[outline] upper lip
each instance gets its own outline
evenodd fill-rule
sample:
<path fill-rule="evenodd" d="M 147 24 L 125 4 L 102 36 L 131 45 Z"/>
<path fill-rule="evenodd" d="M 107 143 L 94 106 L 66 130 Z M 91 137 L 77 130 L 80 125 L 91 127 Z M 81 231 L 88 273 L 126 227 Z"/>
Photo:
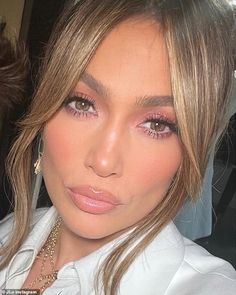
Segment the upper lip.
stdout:
<path fill-rule="evenodd" d="M 105 190 L 98 189 L 98 188 L 87 185 L 80 185 L 82 186 L 74 187 L 67 187 L 68 190 L 71 191 L 74 195 L 79 194 L 77 195 L 82 195 L 92 199 L 109 203 L 114 205 L 118 205 L 121 204 L 117 197 Z"/>

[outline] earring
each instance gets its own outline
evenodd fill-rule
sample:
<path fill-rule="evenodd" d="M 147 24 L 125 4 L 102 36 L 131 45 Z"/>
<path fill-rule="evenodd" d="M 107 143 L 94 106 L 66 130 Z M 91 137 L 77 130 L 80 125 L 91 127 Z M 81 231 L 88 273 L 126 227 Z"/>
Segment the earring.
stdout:
<path fill-rule="evenodd" d="M 41 147 L 42 139 L 40 138 L 38 146 L 38 157 L 35 163 L 34 164 L 34 172 L 37 176 L 41 171 L 41 160 L 43 153 L 41 151 Z"/>
<path fill-rule="evenodd" d="M 38 158 L 34 164 L 34 169 L 35 167 L 34 172 L 37 176 L 41 171 L 41 163 L 42 153 L 40 153 L 38 157 Z"/>

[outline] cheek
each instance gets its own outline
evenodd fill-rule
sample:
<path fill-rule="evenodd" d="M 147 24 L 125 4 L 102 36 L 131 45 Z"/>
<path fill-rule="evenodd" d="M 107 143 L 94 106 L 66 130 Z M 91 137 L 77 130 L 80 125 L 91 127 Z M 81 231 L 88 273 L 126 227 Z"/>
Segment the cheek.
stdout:
<path fill-rule="evenodd" d="M 62 173 L 69 170 L 71 164 L 75 156 L 80 151 L 76 148 L 75 139 L 78 145 L 78 139 L 79 137 L 71 126 L 68 120 L 61 120 L 61 115 L 60 113 L 57 115 L 47 123 L 44 129 L 43 136 L 44 145 L 43 160 L 43 169 L 49 167 L 49 164 L 53 168 L 57 169 L 57 171 Z"/>
<path fill-rule="evenodd" d="M 133 162 L 134 164 L 133 167 L 136 168 L 130 173 L 136 176 L 135 182 L 143 186 L 144 190 L 146 188 L 151 190 L 166 191 L 168 188 L 181 163 L 182 155 L 181 147 L 178 139 L 176 136 L 172 136 L 172 137 L 168 139 L 160 140 L 157 144 L 150 147 L 145 150 L 141 147 L 136 149 L 132 154 Z M 132 179 L 132 177 L 129 178 Z"/>

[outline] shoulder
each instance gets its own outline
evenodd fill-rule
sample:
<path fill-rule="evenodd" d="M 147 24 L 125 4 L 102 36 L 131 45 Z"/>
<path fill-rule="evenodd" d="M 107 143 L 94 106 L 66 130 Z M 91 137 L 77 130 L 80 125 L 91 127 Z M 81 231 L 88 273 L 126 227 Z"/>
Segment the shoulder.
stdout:
<path fill-rule="evenodd" d="M 193 242 L 183 237 L 179 232 L 173 223 L 169 223 L 153 240 L 134 261 L 122 279 L 121 289 L 123 290 L 123 294 L 132 294 L 135 289 L 136 295 L 143 294 L 156 295 L 158 289 L 158 294 L 173 295 L 207 295 L 211 294 L 218 295 L 236 295 L 236 273 L 233 267 L 225 261 L 212 255 L 204 249 Z"/>
<path fill-rule="evenodd" d="M 139 259 L 140 264 L 134 267 L 133 272 L 137 272 L 138 280 L 134 283 L 141 289 L 143 285 L 148 289 L 151 284 L 154 291 L 158 287 L 160 294 L 171 295 L 207 295 L 211 294 L 218 295 L 236 295 L 236 271 L 229 263 L 219 258 L 214 256 L 200 246 L 182 236 L 173 223 L 169 223 L 157 236 L 149 246 L 145 249 L 145 256 L 148 266 L 145 267 L 142 259 Z M 139 286 L 139 281 L 142 276 L 141 286 Z M 141 266 L 145 272 L 140 272 Z M 157 279 L 161 277 L 161 282 Z M 155 292 L 149 294 L 155 294 Z M 156 285 L 158 281 L 158 286 Z"/>
<path fill-rule="evenodd" d="M 0 245 L 2 245 L 5 243 L 12 231 L 14 222 L 14 214 L 12 213 L 8 215 L 7 215 L 4 219 L 0 221 Z M 46 213 L 49 209 L 50 208 L 42 208 L 35 210 L 32 217 L 31 227 L 33 227 Z"/>
<path fill-rule="evenodd" d="M 206 295 L 214 293 L 215 295 L 219 295 L 223 294 L 227 295 L 231 295 L 235 294 L 236 290 L 236 272 L 234 268 L 229 263 L 224 260 L 219 258 L 212 255 L 207 251 L 203 248 L 195 243 L 185 238 L 183 239 L 184 255 L 183 260 L 171 283 L 169 287 L 174 290 L 169 294 L 181 294 L 181 288 L 185 290 L 185 294 L 190 294 L 195 295 L 196 294 Z"/>

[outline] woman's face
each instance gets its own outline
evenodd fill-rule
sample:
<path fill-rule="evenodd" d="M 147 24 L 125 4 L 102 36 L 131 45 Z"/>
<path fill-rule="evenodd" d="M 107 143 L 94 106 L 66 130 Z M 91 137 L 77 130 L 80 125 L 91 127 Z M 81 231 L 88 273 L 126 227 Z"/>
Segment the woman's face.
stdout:
<path fill-rule="evenodd" d="M 80 80 L 57 114 L 46 124 L 43 136 L 44 143 L 43 166 L 43 174 L 50 198 L 62 217 L 66 226 L 75 234 L 83 237 L 97 239 L 116 234 L 135 224 L 156 207 L 164 197 L 181 162 L 181 149 L 177 133 L 176 120 L 171 89 L 170 73 L 166 46 L 162 35 L 157 24 L 146 20 L 130 20 L 122 23 L 110 32 L 100 45 Z"/>

